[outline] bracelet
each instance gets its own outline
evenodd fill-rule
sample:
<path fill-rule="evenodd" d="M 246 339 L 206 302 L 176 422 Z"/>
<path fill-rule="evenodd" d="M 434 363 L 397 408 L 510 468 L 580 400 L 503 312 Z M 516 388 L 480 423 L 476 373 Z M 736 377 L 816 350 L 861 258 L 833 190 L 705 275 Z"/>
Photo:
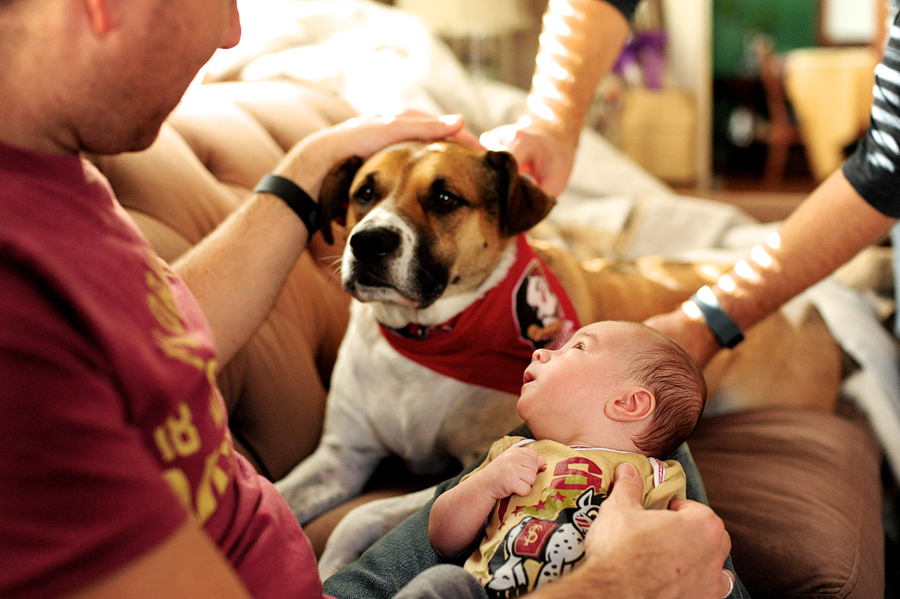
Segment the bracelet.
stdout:
<path fill-rule="evenodd" d="M 721 346 L 729 348 L 733 348 L 743 340 L 744 336 L 740 328 L 722 308 L 718 299 L 709 286 L 704 286 L 693 295 L 690 299 L 698 308 L 705 322 Z"/>
<path fill-rule="evenodd" d="M 283 200 L 306 226 L 309 238 L 322 227 L 322 214 L 320 205 L 314 201 L 305 191 L 289 179 L 275 174 L 266 174 L 253 191 L 257 193 L 265 192 L 276 196 Z"/>

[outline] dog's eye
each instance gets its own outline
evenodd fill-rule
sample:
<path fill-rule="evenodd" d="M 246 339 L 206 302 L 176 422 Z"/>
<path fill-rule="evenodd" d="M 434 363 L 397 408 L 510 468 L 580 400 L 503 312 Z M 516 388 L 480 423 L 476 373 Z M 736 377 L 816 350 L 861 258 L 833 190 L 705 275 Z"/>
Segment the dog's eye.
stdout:
<path fill-rule="evenodd" d="M 451 212 L 463 204 L 463 201 L 455 195 L 446 191 L 439 191 L 432 196 L 433 209 L 437 212 L 444 213 Z"/>
<path fill-rule="evenodd" d="M 354 194 L 354 200 L 361 205 L 366 205 L 371 203 L 376 200 L 375 194 L 375 190 L 373 186 L 365 183 L 364 185 L 360 186 Z"/>

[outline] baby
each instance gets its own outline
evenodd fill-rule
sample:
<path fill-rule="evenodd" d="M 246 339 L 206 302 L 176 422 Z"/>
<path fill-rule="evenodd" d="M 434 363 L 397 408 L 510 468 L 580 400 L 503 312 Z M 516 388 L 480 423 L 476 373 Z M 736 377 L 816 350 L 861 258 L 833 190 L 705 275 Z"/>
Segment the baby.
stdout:
<path fill-rule="evenodd" d="M 707 392 L 705 380 L 695 360 L 681 347 L 653 329 L 639 323 L 606 321 L 584 326 L 559 350 L 538 349 L 525 372 L 517 410 L 535 438 L 506 437 L 494 443 L 484 463 L 436 500 L 431 511 L 429 534 L 434 551 L 445 557 L 457 557 L 482 539 L 464 566 L 481 581 L 490 596 L 511 597 L 522 595 L 570 570 L 583 556 L 583 539 L 609 489 L 616 466 L 627 460 L 639 469 L 645 481 L 644 507 L 665 509 L 671 499 L 684 498 L 684 474 L 679 462 L 655 459 L 669 457 L 692 432 L 704 408 Z"/>

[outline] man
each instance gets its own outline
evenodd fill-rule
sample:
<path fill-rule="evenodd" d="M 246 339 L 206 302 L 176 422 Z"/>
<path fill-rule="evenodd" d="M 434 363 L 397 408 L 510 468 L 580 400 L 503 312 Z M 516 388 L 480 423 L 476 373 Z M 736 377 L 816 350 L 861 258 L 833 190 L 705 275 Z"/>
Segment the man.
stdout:
<path fill-rule="evenodd" d="M 101 173 L 79 157 L 80 152 L 113 153 L 146 149 L 196 73 L 216 48 L 236 45 L 241 33 L 235 0 L 0 0 L 0 287 L 0 563 L 0 597 L 320 597 L 321 587 L 308 541 L 274 488 L 234 451 L 215 377 L 218 365 L 228 361 L 264 319 L 286 275 L 309 241 L 309 210 L 292 209 L 280 196 L 317 196 L 324 172 L 347 155 L 367 155 L 397 140 L 464 137 L 462 119 L 405 115 L 357 120 L 307 137 L 274 170 L 301 189 L 256 193 L 216 231 L 170 268 L 153 253 L 113 197 Z M 692 501 L 660 516 L 643 516 L 625 473 L 603 516 L 612 558 L 557 591 L 585 597 L 597 581 L 650 596 L 721 596 L 732 581 L 720 571 L 731 544 L 719 518 Z M 588 554 L 589 565 L 608 550 L 594 543 Z M 636 576 L 627 558 L 639 559 L 646 567 Z"/>

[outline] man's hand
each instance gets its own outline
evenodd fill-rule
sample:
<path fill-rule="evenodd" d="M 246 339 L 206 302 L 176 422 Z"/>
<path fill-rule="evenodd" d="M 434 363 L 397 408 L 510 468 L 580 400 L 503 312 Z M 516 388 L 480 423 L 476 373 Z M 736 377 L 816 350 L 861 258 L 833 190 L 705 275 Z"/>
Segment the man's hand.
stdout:
<path fill-rule="evenodd" d="M 722 521 L 705 505 L 689 500 L 672 501 L 668 510 L 645 510 L 642 506 L 643 484 L 638 472 L 631 464 L 624 464 L 617 468 L 613 489 L 603 504 L 585 539 L 586 562 L 579 570 L 603 569 L 605 578 L 617 573 L 618 587 L 626 591 L 622 596 L 633 597 L 722 599 L 730 589 L 730 574 L 723 573 L 723 565 L 731 547 L 731 541 Z"/>
<path fill-rule="evenodd" d="M 309 135 L 291 149 L 274 172 L 291 179 L 313 197 L 317 199 L 323 178 L 333 166 L 352 156 L 367 157 L 392 144 L 408 140 L 433 141 L 448 138 L 477 147 L 481 147 L 477 139 L 464 129 L 464 120 L 459 114 L 436 117 L 417 111 L 406 111 L 398 115 L 387 115 L 359 117 Z"/>

